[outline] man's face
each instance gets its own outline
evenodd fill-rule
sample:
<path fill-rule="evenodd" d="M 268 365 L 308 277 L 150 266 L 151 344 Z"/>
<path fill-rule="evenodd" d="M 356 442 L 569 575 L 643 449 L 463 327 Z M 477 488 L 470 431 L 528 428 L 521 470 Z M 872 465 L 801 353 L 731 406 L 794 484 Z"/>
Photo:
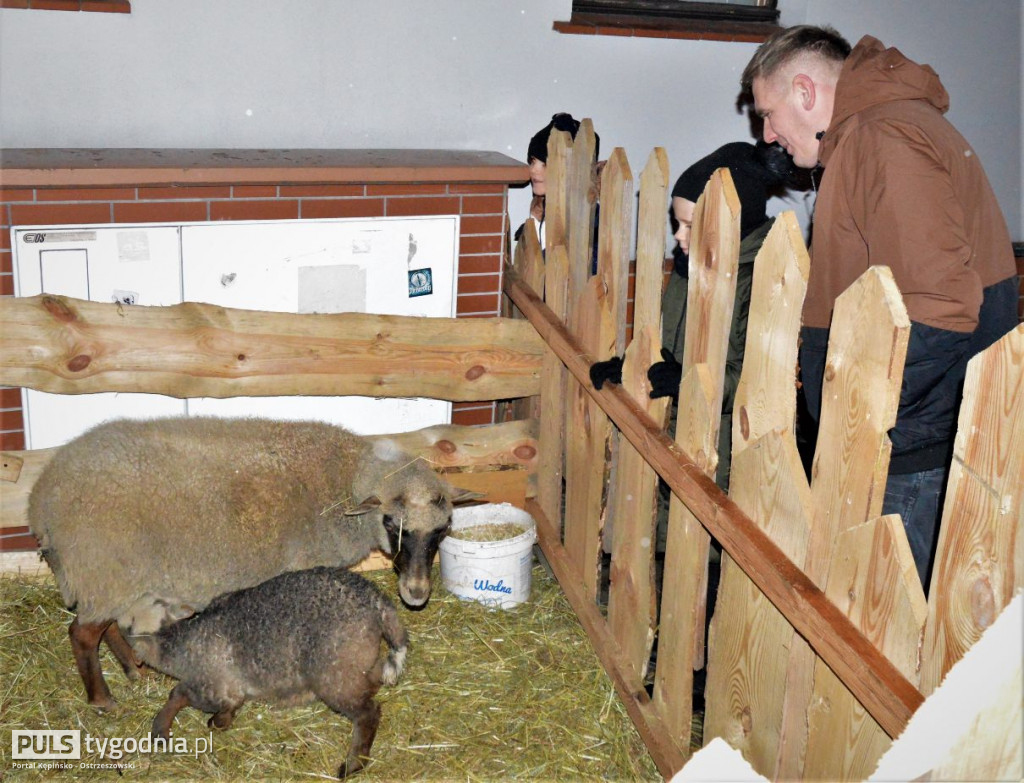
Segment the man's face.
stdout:
<path fill-rule="evenodd" d="M 808 105 L 805 86 L 799 81 L 801 77 L 790 79 L 782 74 L 767 78 L 755 78 L 751 85 L 755 103 L 755 112 L 763 119 L 763 138 L 766 143 L 777 143 L 784 148 L 793 159 L 796 166 L 809 169 L 818 166 L 820 141 L 814 135 L 825 128 L 812 127 L 815 114 L 811 110 L 814 100 Z"/>

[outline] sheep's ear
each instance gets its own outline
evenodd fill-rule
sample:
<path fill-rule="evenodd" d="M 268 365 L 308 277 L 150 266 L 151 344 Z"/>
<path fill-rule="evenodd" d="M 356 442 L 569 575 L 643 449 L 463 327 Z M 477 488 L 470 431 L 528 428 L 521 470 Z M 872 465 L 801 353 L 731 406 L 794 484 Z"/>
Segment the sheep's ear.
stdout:
<path fill-rule="evenodd" d="M 464 489 L 454 488 L 451 500 L 453 505 L 458 505 L 486 497 L 486 493 L 478 492 Z"/>
<path fill-rule="evenodd" d="M 381 506 L 381 502 L 379 498 L 375 496 L 370 496 L 357 505 L 351 506 L 346 506 L 343 510 L 344 516 L 357 516 L 375 510 Z"/>
<path fill-rule="evenodd" d="M 165 612 L 172 622 L 176 622 L 190 617 L 196 614 L 196 609 L 188 605 L 182 605 L 178 606 L 169 606 Z"/>

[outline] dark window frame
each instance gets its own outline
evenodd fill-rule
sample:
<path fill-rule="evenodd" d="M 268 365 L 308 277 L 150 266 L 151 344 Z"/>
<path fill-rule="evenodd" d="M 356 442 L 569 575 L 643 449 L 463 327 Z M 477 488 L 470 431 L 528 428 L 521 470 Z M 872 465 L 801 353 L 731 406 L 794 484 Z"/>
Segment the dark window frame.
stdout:
<path fill-rule="evenodd" d="M 685 38 L 760 42 L 779 30 L 777 0 L 758 0 L 758 5 L 734 3 L 706 2 L 699 0 L 573 0 L 571 18 L 568 22 L 556 21 L 553 28 L 561 33 L 628 36 Z"/>

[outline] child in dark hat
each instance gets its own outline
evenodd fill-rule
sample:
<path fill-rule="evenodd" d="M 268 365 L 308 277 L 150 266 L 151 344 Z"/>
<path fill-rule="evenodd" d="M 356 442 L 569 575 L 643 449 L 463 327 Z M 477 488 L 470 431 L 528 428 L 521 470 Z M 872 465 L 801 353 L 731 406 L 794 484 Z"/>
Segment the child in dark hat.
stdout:
<path fill-rule="evenodd" d="M 674 269 L 663 295 L 662 361 L 651 366 L 647 373 L 652 385 L 651 398 L 670 396 L 674 401 L 670 428 L 674 432 L 678 403 L 677 397 L 681 378 L 688 281 L 688 259 L 691 225 L 696 204 L 714 170 L 728 167 L 741 205 L 740 226 L 741 243 L 732 328 L 729 337 L 719 449 L 719 463 L 716 482 L 727 491 L 731 464 L 731 418 L 733 402 L 743 361 L 755 258 L 774 221 L 766 215 L 766 205 L 773 192 L 782 188 L 789 177 L 791 162 L 781 147 L 760 143 L 734 142 L 722 146 L 686 169 L 677 181 L 672 191 L 672 213 L 677 227 L 674 234 L 679 246 L 674 253 Z M 597 389 L 606 381 L 621 382 L 621 359 L 616 357 L 608 361 L 595 363 L 591 368 L 591 379 Z"/>
<path fill-rule="evenodd" d="M 545 246 L 544 235 L 544 222 L 546 187 L 546 166 L 548 151 L 548 141 L 553 130 L 568 132 L 574 140 L 580 127 L 580 122 L 567 113 L 556 113 L 548 123 L 531 138 L 528 147 L 527 161 L 530 167 L 531 185 L 533 196 L 530 209 L 530 216 L 536 221 L 541 248 Z M 514 238 L 518 240 L 523 232 L 523 224 L 516 231 Z M 599 138 L 595 132 L 595 158 L 599 148 Z"/>

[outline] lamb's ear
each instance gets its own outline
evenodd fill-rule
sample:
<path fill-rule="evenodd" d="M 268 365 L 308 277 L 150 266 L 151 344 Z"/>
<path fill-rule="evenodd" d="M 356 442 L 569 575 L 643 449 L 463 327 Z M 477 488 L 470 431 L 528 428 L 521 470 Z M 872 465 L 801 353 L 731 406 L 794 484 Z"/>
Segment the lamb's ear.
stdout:
<path fill-rule="evenodd" d="M 453 492 L 451 500 L 453 505 L 460 505 L 468 502 L 486 497 L 486 493 L 484 493 L 458 488 L 453 488 Z"/>
<path fill-rule="evenodd" d="M 357 516 L 375 510 L 381 506 L 381 502 L 377 496 L 370 496 L 357 505 L 350 505 L 346 506 L 342 509 L 342 513 L 346 516 Z"/>

